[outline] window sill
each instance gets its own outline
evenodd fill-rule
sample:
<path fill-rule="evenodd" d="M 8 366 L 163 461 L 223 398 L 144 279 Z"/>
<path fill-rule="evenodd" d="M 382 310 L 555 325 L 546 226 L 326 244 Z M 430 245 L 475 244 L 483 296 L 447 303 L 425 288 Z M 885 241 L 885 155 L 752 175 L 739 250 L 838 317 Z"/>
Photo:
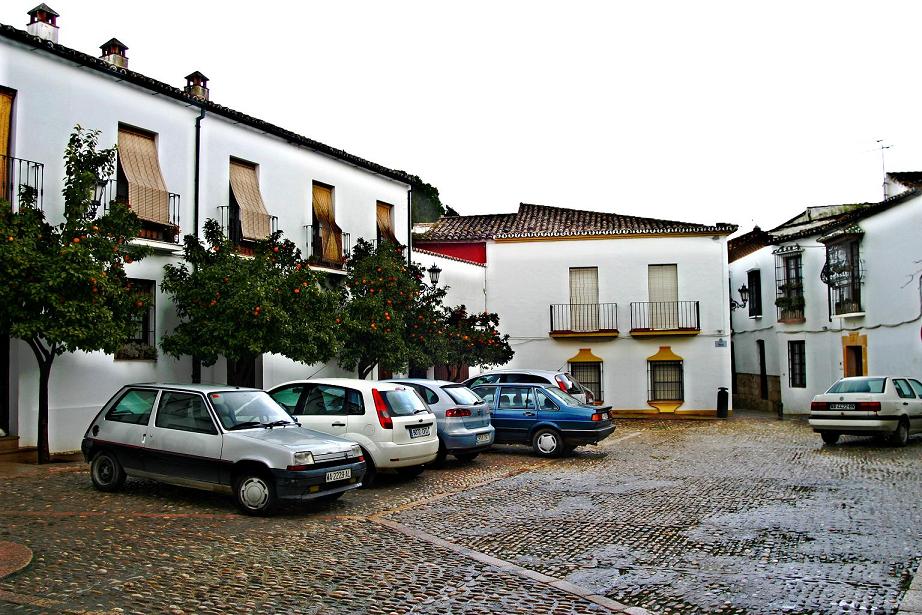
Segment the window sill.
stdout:
<path fill-rule="evenodd" d="M 833 316 L 840 318 L 860 318 L 865 316 L 865 311 L 859 312 L 851 312 L 840 314 L 834 314 Z"/>
<path fill-rule="evenodd" d="M 750 315 L 748 318 L 751 320 L 761 320 L 762 316 L 763 315 L 759 314 L 757 315 Z"/>

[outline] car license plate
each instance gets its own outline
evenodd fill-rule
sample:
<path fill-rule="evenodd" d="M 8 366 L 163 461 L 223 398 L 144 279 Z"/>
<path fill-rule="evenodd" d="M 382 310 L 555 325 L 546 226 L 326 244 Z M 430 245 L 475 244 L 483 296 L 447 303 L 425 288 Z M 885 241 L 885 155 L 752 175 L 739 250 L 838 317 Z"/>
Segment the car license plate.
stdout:
<path fill-rule="evenodd" d="M 829 410 L 854 410 L 856 405 L 852 403 L 829 403 Z"/>
<path fill-rule="evenodd" d="M 409 435 L 411 439 L 414 438 L 424 437 L 430 435 L 430 426 L 426 426 L 424 427 L 417 427 L 409 428 Z"/>
<path fill-rule="evenodd" d="M 478 444 L 487 443 L 490 441 L 490 435 L 489 433 L 486 433 L 482 434 L 478 434 L 476 440 Z"/>
<path fill-rule="evenodd" d="M 342 469 L 344 470 L 333 471 L 326 473 L 325 482 L 331 482 L 351 478 L 351 469 Z"/>

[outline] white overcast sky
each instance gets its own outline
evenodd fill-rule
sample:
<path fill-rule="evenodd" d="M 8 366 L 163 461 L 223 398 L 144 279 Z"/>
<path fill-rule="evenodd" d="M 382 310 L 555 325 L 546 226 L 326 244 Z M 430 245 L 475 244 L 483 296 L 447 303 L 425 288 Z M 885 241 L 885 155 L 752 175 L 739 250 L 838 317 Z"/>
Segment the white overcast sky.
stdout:
<path fill-rule="evenodd" d="M 922 2 L 846 2 L 642 1 L 620 2 L 464 1 L 331 1 L 321 2 L 48 0 L 60 16 L 60 43 L 98 56 L 100 44 L 115 35 L 129 47 L 130 68 L 179 87 L 187 73 L 201 69 L 210 79 L 212 100 L 385 165 L 417 174 L 440 189 L 443 200 L 463 214 L 509 212 L 526 202 L 707 223 L 720 221 L 769 228 L 810 205 L 880 200 L 882 175 L 876 139 L 886 139 L 887 170 L 922 170 L 922 114 L 919 109 Z M 23 28 L 35 0 L 3 0 L 0 21 Z"/>

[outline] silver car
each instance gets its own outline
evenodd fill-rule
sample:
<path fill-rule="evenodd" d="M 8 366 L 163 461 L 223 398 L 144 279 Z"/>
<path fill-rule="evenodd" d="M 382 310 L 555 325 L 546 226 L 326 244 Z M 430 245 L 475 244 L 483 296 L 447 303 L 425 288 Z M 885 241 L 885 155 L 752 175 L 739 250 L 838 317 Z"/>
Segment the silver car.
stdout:
<path fill-rule="evenodd" d="M 484 450 L 494 444 L 495 430 L 491 423 L 490 406 L 482 399 L 464 385 L 448 381 L 423 379 L 394 379 L 387 382 L 399 383 L 413 388 L 427 404 L 436 417 L 439 449 L 436 461 L 443 461 L 449 453 L 462 461 L 472 461 Z"/>
<path fill-rule="evenodd" d="M 92 483 L 100 491 L 114 491 L 121 487 L 127 476 L 144 477 L 167 483 L 232 494 L 243 513 L 257 515 L 270 514 L 280 500 L 299 502 L 314 499 L 334 500 L 345 492 L 360 486 L 367 467 L 360 447 L 352 442 L 303 428 L 266 393 L 260 390 L 208 385 L 137 384 L 124 386 L 101 410 L 90 424 L 82 443 L 82 453 L 90 466 Z"/>
<path fill-rule="evenodd" d="M 472 388 L 476 386 L 488 384 L 516 383 L 521 384 L 551 384 L 583 403 L 591 404 L 595 401 L 592 392 L 567 372 L 533 369 L 525 369 L 505 368 L 488 371 L 467 380 L 463 384 Z"/>

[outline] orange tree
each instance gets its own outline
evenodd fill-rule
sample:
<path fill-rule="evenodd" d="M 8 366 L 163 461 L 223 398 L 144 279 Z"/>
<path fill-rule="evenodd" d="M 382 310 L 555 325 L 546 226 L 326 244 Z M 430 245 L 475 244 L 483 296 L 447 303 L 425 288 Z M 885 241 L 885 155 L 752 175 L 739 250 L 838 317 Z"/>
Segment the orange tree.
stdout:
<path fill-rule="evenodd" d="M 443 320 L 444 330 L 440 338 L 444 346 L 442 351 L 445 363 L 449 369 L 449 379 L 457 381 L 460 377 L 463 366 L 478 365 L 486 367 L 508 363 L 515 354 L 508 343 L 509 335 L 500 335 L 497 328 L 499 321 L 498 314 L 484 312 L 476 314 L 469 314 L 465 306 L 461 305 L 445 309 Z"/>
<path fill-rule="evenodd" d="M 213 365 L 221 355 L 234 367 L 228 371 L 228 385 L 245 382 L 257 356 L 264 353 L 275 353 L 303 363 L 314 363 L 328 360 L 337 353 L 336 314 L 340 301 L 338 293 L 324 289 L 293 242 L 281 239 L 281 232 L 274 233 L 265 240 L 257 242 L 252 257 L 238 254 L 216 220 L 208 219 L 204 226 L 205 245 L 191 234 L 184 238 L 184 263 L 166 266 L 162 286 L 164 291 L 171 294 L 180 322 L 162 341 L 162 349 L 171 356 L 194 355 L 206 365 Z"/>
<path fill-rule="evenodd" d="M 340 328 L 343 345 L 339 358 L 340 365 L 346 369 L 356 370 L 360 378 L 366 378 L 377 364 L 380 369 L 391 371 L 405 371 L 410 364 L 431 365 L 440 349 L 435 334 L 440 327 L 441 302 L 446 290 L 424 285 L 423 280 L 423 269 L 415 263 L 407 263 L 403 247 L 391 242 L 381 241 L 376 245 L 361 239 L 357 242 L 347 266 L 346 286 L 348 293 L 343 304 Z"/>
<path fill-rule="evenodd" d="M 94 188 L 114 171 L 115 148 L 97 150 L 98 132 L 76 127 L 69 140 L 65 153 L 64 222 L 56 225 L 49 222 L 44 212 L 36 207 L 36 191 L 24 186 L 20 192 L 20 207 L 16 212 L 6 203 L 0 213 L 0 332 L 24 341 L 33 352 L 39 367 L 38 431 L 37 444 L 39 463 L 49 461 L 48 419 L 50 374 L 55 358 L 66 352 L 95 351 L 115 352 L 131 336 L 137 316 L 148 308 L 147 301 L 132 290 L 122 265 L 142 258 L 149 252 L 144 248 L 130 244 L 141 228 L 137 216 L 123 205 L 113 202 L 104 215 L 99 216 L 93 198 Z"/>

